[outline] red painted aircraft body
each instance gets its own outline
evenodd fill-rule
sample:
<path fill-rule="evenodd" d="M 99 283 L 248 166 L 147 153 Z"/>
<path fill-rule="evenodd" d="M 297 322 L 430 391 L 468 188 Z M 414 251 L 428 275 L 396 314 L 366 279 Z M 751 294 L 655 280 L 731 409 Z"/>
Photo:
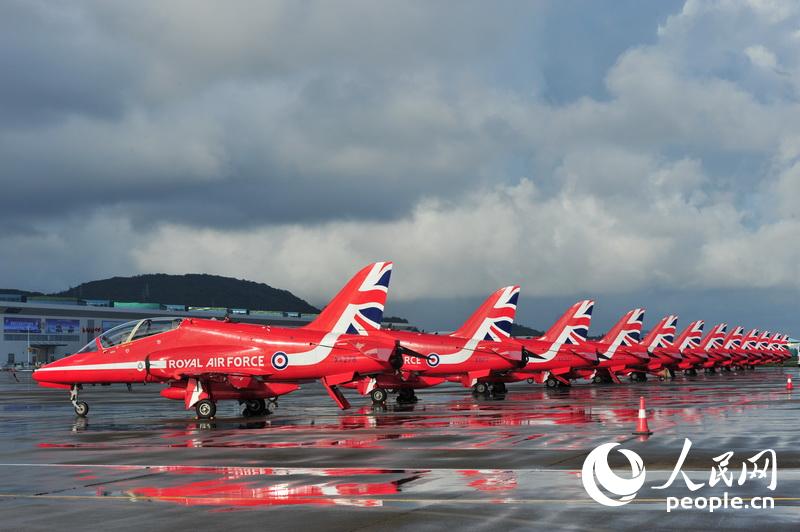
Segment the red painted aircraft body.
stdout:
<path fill-rule="evenodd" d="M 388 337 L 372 335 L 379 329 L 387 294 L 392 265 L 388 261 L 369 265 L 357 273 L 311 324 L 295 329 L 192 318 L 170 318 L 138 320 L 121 325 L 103 334 L 77 353 L 37 369 L 33 376 L 42 386 L 71 389 L 73 402 L 79 415 L 84 415 L 89 406 L 77 402 L 77 392 L 81 384 L 152 382 L 168 384 L 162 395 L 171 399 L 183 400 L 187 409 L 195 406 L 200 418 L 214 417 L 216 400 L 238 400 L 246 403 L 252 413 L 265 413 L 265 400 L 297 390 L 301 382 L 320 380 L 341 408 L 348 406 L 337 386 L 370 375 L 395 371 L 403 363 L 395 342 Z"/>

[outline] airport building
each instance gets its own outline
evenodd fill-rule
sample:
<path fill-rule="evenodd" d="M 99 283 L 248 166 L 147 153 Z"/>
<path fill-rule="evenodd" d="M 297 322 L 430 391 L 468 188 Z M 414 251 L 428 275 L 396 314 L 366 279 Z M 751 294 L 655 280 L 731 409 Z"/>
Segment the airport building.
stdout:
<path fill-rule="evenodd" d="M 183 305 L 165 305 L 153 303 L 140 303 L 20 296 L 15 294 L 0 294 L 0 313 L 2 317 L 2 335 L 0 339 L 0 365 L 34 365 L 48 362 L 75 352 L 102 333 L 124 322 L 139 319 L 166 316 L 177 316 L 223 319 L 227 316 L 236 321 L 293 327 L 305 325 L 315 318 L 316 314 L 276 311 L 256 311 L 240 309 L 188 307 Z"/>
<path fill-rule="evenodd" d="M 227 316 L 234 321 L 288 327 L 298 327 L 310 323 L 318 314 L 283 311 L 272 311 L 214 307 L 195 307 L 183 305 L 74 299 L 43 296 L 27 297 L 15 294 L 0 294 L 0 314 L 2 318 L 2 335 L 0 339 L 0 366 L 25 366 L 46 363 L 75 352 L 101 334 L 116 326 L 131 320 L 159 317 L 191 317 L 211 319 L 223 319 Z M 387 323 L 383 325 L 397 328 L 413 328 L 405 323 Z"/>

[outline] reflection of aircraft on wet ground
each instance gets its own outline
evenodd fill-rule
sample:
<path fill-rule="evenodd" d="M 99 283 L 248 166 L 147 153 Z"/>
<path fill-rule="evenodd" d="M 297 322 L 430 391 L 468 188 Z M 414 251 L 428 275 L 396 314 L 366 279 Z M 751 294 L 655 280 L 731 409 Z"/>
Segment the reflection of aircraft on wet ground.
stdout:
<path fill-rule="evenodd" d="M 169 385 L 160 393 L 167 398 L 185 401 L 186 408 L 194 407 L 199 418 L 214 418 L 217 400 L 237 400 L 246 404 L 246 414 L 264 415 L 274 403 L 265 401 L 296 390 L 302 382 L 320 380 L 333 399 L 343 408 L 348 405 L 337 386 L 374 374 L 392 373 L 402 365 L 402 358 L 395 341 L 387 337 L 370 335 L 379 328 L 387 295 L 392 264 L 386 261 L 369 265 L 357 273 L 312 323 L 302 328 L 292 329 L 191 318 L 163 318 L 132 321 L 114 328 L 95 339 L 77 353 L 42 367 L 32 375 L 42 386 L 69 389 L 77 415 L 86 416 L 88 405 L 77 397 L 82 384 L 157 382 Z"/>

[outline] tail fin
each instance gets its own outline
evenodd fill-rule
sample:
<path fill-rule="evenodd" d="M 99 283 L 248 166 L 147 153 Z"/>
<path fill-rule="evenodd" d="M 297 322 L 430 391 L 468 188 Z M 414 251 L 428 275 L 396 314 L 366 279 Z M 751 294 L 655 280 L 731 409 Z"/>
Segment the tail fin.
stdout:
<path fill-rule="evenodd" d="M 715 325 L 702 341 L 698 348 L 705 350 L 708 350 L 722 347 L 726 334 L 727 324 L 723 323 Z"/>
<path fill-rule="evenodd" d="M 631 346 L 640 342 L 645 309 L 637 308 L 626 313 L 609 331 L 603 338 L 601 342 L 615 345 Z"/>
<path fill-rule="evenodd" d="M 581 300 L 576 303 L 567 310 L 561 317 L 540 339 L 546 341 L 552 341 L 552 349 L 557 349 L 564 344 L 577 344 L 586 340 L 591 321 L 592 313 L 594 304 L 594 300 Z"/>
<path fill-rule="evenodd" d="M 724 349 L 733 349 L 741 347 L 742 339 L 744 330 L 742 326 L 737 326 L 731 331 L 725 339 L 723 345 Z"/>
<path fill-rule="evenodd" d="M 759 337 L 757 345 L 757 349 L 766 349 L 770 342 L 771 332 L 765 330 Z"/>
<path fill-rule="evenodd" d="M 663 318 L 648 334 L 642 342 L 648 350 L 652 350 L 656 348 L 660 348 L 669 347 L 674 341 L 677 325 L 678 315 L 668 315 Z"/>
<path fill-rule="evenodd" d="M 509 286 L 500 289 L 488 297 L 485 301 L 460 328 L 450 335 L 456 337 L 496 341 L 510 337 L 511 329 L 516 313 L 517 302 L 520 289 L 520 286 Z"/>
<path fill-rule="evenodd" d="M 683 332 L 678 337 L 674 343 L 682 353 L 686 349 L 690 349 L 698 347 L 701 341 L 704 324 L 703 320 L 698 320 L 689 324 Z"/>
<path fill-rule="evenodd" d="M 770 338 L 769 346 L 774 349 L 775 348 L 779 347 L 782 345 L 783 335 L 780 333 L 775 333 L 771 339 Z"/>
<path fill-rule="evenodd" d="M 744 337 L 742 340 L 742 349 L 751 349 L 755 348 L 757 342 L 759 337 L 759 331 L 756 329 L 751 329 Z"/>
<path fill-rule="evenodd" d="M 314 321 L 304 327 L 327 332 L 358 334 L 365 335 L 370 331 L 380 329 L 392 268 L 392 262 L 377 262 L 367 266 L 355 274 L 352 278 L 322 311 Z"/>

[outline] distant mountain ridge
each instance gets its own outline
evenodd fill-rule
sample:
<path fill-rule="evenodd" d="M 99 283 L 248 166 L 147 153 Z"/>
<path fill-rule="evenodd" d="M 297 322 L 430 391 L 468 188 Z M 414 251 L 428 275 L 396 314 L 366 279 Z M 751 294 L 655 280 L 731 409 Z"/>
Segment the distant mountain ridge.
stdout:
<path fill-rule="evenodd" d="M 183 304 L 191 306 L 210 307 L 242 308 L 253 310 L 275 310 L 308 313 L 318 313 L 320 310 L 286 290 L 275 288 L 263 283 L 207 274 L 195 274 L 173 275 L 160 273 L 139 275 L 130 277 L 116 277 L 83 283 L 73 288 L 49 295 L 56 297 L 72 297 L 82 299 L 92 299 L 169 304 Z"/>

